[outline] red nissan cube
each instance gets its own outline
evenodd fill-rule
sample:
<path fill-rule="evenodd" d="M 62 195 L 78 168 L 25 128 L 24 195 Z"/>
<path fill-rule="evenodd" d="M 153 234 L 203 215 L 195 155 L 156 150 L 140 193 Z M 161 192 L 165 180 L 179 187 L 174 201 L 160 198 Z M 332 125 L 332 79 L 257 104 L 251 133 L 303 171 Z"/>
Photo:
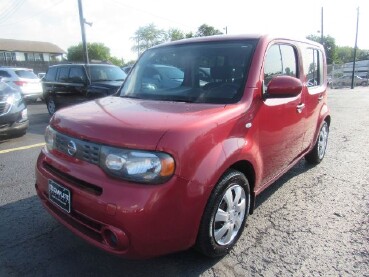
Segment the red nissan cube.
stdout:
<path fill-rule="evenodd" d="M 116 94 L 59 110 L 51 119 L 45 135 L 46 145 L 38 157 L 36 168 L 36 187 L 37 193 L 47 211 L 79 237 L 108 252 L 131 258 L 148 258 L 194 247 L 207 256 L 215 257 L 227 254 L 242 234 L 247 216 L 253 212 L 255 199 L 260 193 L 303 158 L 310 163 L 319 164 L 325 155 L 331 118 L 327 104 L 326 58 L 323 47 L 315 42 L 263 35 L 251 35 L 231 36 L 227 35 L 189 39 L 159 45 L 146 51 L 131 70 L 125 82 Z"/>

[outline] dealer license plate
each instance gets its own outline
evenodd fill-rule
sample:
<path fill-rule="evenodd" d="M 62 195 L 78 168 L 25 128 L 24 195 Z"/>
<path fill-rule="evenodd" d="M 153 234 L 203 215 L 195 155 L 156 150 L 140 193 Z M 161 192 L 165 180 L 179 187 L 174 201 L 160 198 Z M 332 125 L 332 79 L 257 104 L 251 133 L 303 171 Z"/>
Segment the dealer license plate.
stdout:
<path fill-rule="evenodd" d="M 54 203 L 57 206 L 68 213 L 70 213 L 71 207 L 71 195 L 70 190 L 58 184 L 52 180 L 48 180 L 48 185 L 49 197 L 50 201 Z"/>

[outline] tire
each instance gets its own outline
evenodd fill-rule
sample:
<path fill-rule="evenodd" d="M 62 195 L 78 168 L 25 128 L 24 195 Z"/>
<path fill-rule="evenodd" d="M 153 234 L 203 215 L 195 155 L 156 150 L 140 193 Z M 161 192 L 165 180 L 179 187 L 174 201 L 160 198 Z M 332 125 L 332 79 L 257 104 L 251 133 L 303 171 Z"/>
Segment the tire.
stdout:
<path fill-rule="evenodd" d="M 325 155 L 327 144 L 328 142 L 329 128 L 328 124 L 325 120 L 321 127 L 319 133 L 318 138 L 313 148 L 305 157 L 305 159 L 308 163 L 313 164 L 319 164 L 323 159 Z"/>
<path fill-rule="evenodd" d="M 48 98 L 47 96 L 45 100 L 47 108 L 47 109 L 50 115 L 52 115 L 56 112 L 57 108 L 57 107 L 54 97 L 50 96 L 48 96 Z"/>
<path fill-rule="evenodd" d="M 203 254 L 210 257 L 219 257 L 227 254 L 237 242 L 243 231 L 250 207 L 250 190 L 248 181 L 244 174 L 235 170 L 228 170 L 217 183 L 208 201 L 201 221 L 195 248 Z"/>

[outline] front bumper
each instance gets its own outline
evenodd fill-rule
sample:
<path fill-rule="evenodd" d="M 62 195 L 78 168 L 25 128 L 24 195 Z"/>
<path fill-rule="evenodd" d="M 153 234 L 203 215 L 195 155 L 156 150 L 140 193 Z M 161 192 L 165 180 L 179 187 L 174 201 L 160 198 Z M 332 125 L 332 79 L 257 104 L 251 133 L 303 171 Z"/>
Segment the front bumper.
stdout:
<path fill-rule="evenodd" d="M 27 116 L 27 112 L 24 104 L 20 104 L 22 105 L 11 107 L 10 111 L 5 114 L 0 115 L 0 134 L 3 135 L 24 134 L 27 130 L 29 126 L 29 121 Z M 24 118 L 22 115 L 22 111 L 26 112 Z"/>
<path fill-rule="evenodd" d="M 165 184 L 157 185 L 145 185 L 130 183 L 125 181 L 114 179 L 105 174 L 98 166 L 81 161 L 58 152 L 51 154 L 44 148 L 39 156 L 36 167 L 36 191 L 41 200 L 44 207 L 57 219 L 74 233 L 90 243 L 110 253 L 132 258 L 146 258 L 165 254 L 190 248 L 195 242 L 200 218 L 202 214 L 187 192 L 188 181 L 174 176 Z M 48 195 L 48 180 L 52 180 L 68 189 L 71 194 L 71 212 L 67 213 L 51 202 Z"/>

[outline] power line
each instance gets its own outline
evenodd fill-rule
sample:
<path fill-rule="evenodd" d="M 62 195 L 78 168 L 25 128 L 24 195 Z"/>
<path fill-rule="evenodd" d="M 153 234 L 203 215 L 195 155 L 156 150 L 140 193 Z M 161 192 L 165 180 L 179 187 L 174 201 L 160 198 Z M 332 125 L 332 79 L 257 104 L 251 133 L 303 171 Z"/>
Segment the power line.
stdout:
<path fill-rule="evenodd" d="M 24 4 L 25 0 L 19 0 L 15 2 L 9 2 L 9 8 L 3 8 L 3 12 L 0 15 L 0 22 L 4 22 L 5 21 L 16 12 L 18 11 L 18 7 L 19 8 Z"/>
<path fill-rule="evenodd" d="M 39 11 L 24 17 L 23 18 L 23 19 L 11 22 L 4 24 L 2 24 L 0 23 L 0 27 L 4 27 L 13 25 L 18 24 L 23 22 L 28 21 L 42 14 L 43 14 L 49 10 L 56 7 L 57 6 L 61 3 L 65 1 L 66 0 L 59 0 L 59 1 Z M 19 0 L 24 2 L 26 0 Z M 1 14 L 0 16 L 0 21 L 1 23 Z"/>

